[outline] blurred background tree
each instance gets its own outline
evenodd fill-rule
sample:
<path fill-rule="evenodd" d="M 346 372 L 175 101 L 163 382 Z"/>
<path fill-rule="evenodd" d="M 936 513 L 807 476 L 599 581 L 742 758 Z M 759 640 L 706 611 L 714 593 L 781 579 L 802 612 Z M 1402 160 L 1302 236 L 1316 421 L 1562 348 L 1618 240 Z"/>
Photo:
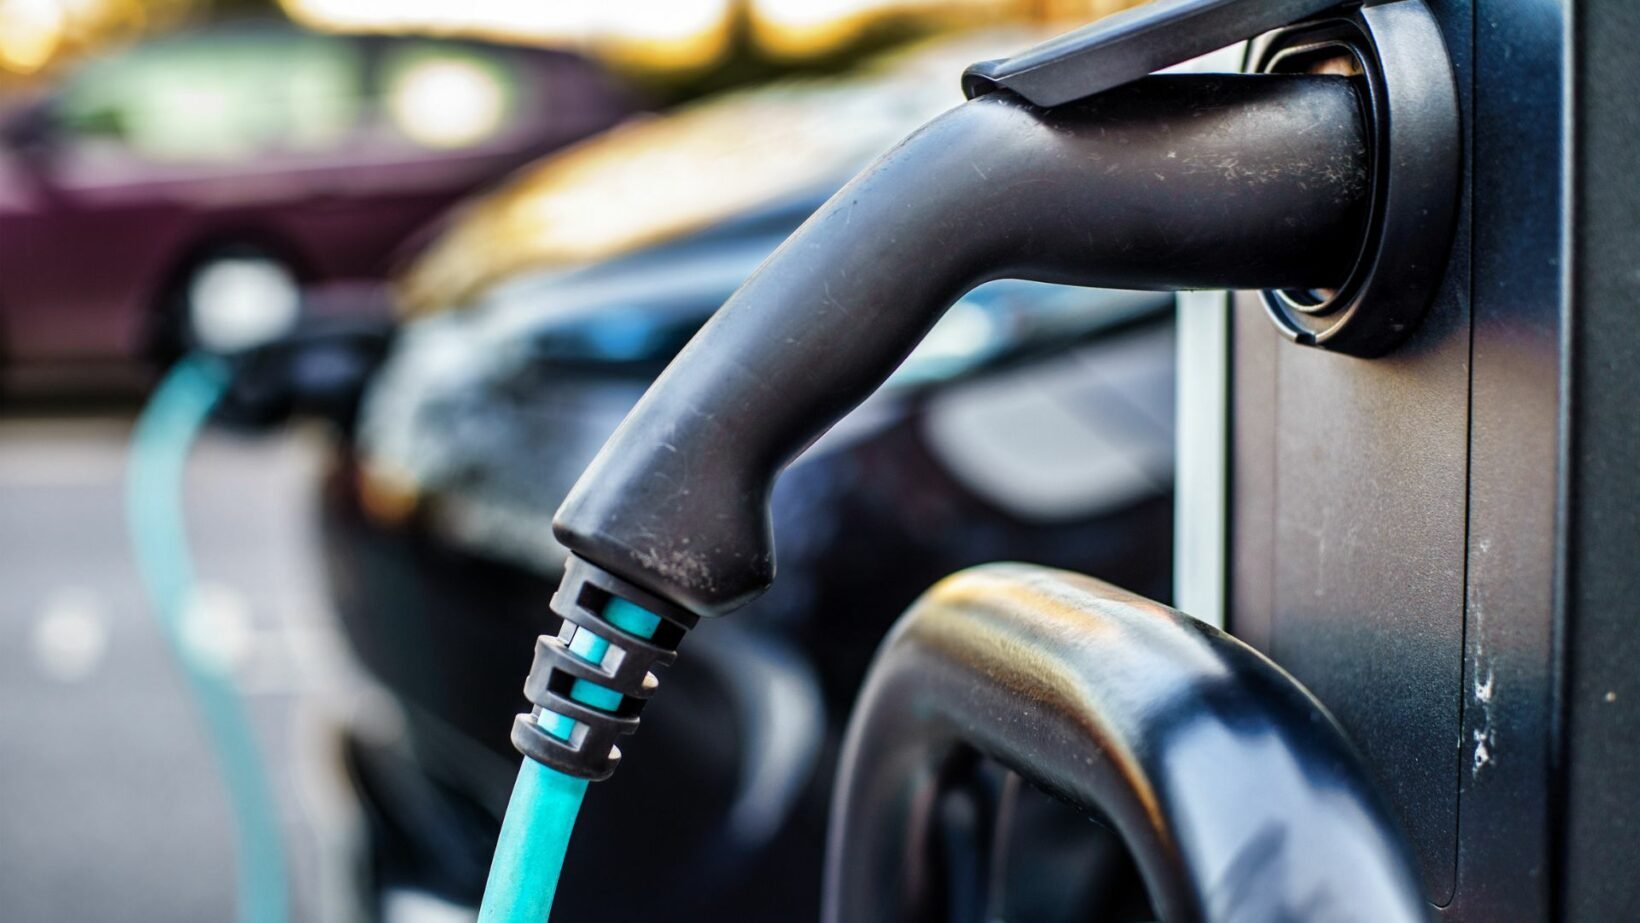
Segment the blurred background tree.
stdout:
<path fill-rule="evenodd" d="M 1004 21 L 1031 21 L 1075 25 L 1136 4 L 1140 0 L 598 0 L 112 0 L 0 0 L 0 89 L 27 87 L 82 58 L 139 38 L 215 20 L 252 18 L 285 19 L 322 31 L 462 36 L 535 45 L 577 48 L 600 57 L 665 100 L 677 100 L 794 71 L 832 70 L 847 67 L 862 55 L 929 33 Z"/>
<path fill-rule="evenodd" d="M 15 81 L 48 71 L 82 55 L 150 33 L 174 28 L 196 17 L 202 10 L 202 0 L 0 0 L 0 73 Z"/>

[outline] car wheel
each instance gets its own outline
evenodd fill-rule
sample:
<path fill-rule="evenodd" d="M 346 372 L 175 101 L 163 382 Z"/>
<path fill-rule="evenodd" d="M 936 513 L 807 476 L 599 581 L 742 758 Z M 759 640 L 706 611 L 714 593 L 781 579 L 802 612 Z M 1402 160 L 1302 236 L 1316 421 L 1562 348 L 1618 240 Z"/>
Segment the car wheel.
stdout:
<path fill-rule="evenodd" d="M 298 278 L 286 263 L 262 250 L 249 248 L 222 249 L 196 264 L 181 280 L 167 312 L 167 352 L 197 350 L 217 354 L 233 353 L 276 339 L 292 330 L 300 317 L 301 290 Z"/>

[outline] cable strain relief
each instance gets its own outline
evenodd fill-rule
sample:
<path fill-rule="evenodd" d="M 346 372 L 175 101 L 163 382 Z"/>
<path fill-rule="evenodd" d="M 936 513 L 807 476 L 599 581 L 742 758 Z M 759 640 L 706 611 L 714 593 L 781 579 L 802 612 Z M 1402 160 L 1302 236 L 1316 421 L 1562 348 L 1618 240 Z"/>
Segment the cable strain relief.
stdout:
<path fill-rule="evenodd" d="M 535 709 L 515 719 L 510 740 L 523 755 L 566 774 L 595 781 L 610 777 L 621 759 L 617 739 L 636 730 L 643 705 L 660 685 L 655 672 L 671 663 L 684 636 L 698 617 L 580 558 L 571 556 L 550 607 L 563 621 L 558 634 L 538 637 L 534 661 L 523 691 Z"/>

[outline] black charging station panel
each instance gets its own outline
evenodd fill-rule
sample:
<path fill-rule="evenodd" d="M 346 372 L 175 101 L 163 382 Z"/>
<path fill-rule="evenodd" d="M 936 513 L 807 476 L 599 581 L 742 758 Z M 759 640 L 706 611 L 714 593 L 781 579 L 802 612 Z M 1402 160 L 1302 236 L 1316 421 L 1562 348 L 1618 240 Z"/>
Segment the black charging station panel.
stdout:
<path fill-rule="evenodd" d="M 1432 899 L 1443 904 L 1453 893 L 1460 776 L 1473 748 L 1461 747 L 1468 435 L 1470 307 L 1464 292 L 1448 285 L 1414 341 L 1381 360 L 1359 360 L 1289 344 L 1272 337 L 1255 301 L 1233 313 L 1252 320 L 1237 330 L 1236 410 L 1257 403 L 1259 413 L 1236 413 L 1236 587 L 1232 624 L 1237 635 L 1263 649 L 1326 702 L 1380 774 L 1378 782 L 1401 813 Z"/>
<path fill-rule="evenodd" d="M 1440 293 L 1424 326 L 1390 355 L 1370 361 L 1297 346 L 1274 335 L 1254 296 L 1240 296 L 1232 314 L 1227 614 L 1231 629 L 1282 664 L 1326 703 L 1360 747 L 1409 837 L 1431 902 L 1445 920 L 1636 919 L 1637 777 L 1640 730 L 1619 705 L 1640 670 L 1621 667 L 1621 652 L 1638 655 L 1640 621 L 1614 609 L 1613 601 L 1640 599 L 1640 566 L 1617 567 L 1613 551 L 1640 541 L 1639 428 L 1640 360 L 1634 317 L 1623 323 L 1612 298 L 1638 301 L 1634 253 L 1610 242 L 1634 239 L 1639 220 L 1633 80 L 1640 15 L 1631 0 L 1568 4 L 1530 0 L 1431 0 L 1458 75 L 1466 177 L 1456 238 Z M 1593 237 L 1584 215 L 1604 215 L 1609 231 Z"/>

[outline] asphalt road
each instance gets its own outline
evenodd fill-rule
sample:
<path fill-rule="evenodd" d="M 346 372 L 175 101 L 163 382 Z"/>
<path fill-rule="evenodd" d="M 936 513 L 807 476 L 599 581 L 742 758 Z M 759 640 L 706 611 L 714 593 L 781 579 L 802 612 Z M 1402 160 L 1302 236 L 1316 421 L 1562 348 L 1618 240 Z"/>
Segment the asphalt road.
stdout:
<path fill-rule="evenodd" d="M 198 714 L 137 582 L 124 521 L 122 478 L 132 413 L 119 409 L 99 415 L 0 417 L 0 918 L 10 923 L 77 921 L 231 921 L 235 915 L 232 817 Z M 197 637 L 228 668 L 243 693 L 277 793 L 291 879 L 294 920 L 345 920 L 354 917 L 348 882 L 357 820 L 345 795 L 335 753 L 335 730 L 350 711 L 368 699 L 331 628 L 313 549 L 316 474 L 323 457 L 320 433 L 304 430 L 256 440 L 213 434 L 201 442 L 189 466 L 187 512 L 199 580 Z"/>

